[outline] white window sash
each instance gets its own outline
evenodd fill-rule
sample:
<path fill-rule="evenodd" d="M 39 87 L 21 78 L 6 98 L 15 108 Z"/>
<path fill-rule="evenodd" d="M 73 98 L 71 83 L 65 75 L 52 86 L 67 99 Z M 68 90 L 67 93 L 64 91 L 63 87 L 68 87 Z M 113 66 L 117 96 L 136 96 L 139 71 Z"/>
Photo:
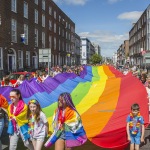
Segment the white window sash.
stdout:
<path fill-rule="evenodd" d="M 4 49 L 0 48 L 0 68 L 2 71 L 3 67 L 3 50 Z"/>

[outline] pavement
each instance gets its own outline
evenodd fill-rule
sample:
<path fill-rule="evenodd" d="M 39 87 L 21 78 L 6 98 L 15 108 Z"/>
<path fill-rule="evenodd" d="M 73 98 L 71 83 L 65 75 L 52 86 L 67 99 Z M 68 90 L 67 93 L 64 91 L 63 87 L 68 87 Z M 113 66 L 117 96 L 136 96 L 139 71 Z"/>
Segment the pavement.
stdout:
<path fill-rule="evenodd" d="M 145 129 L 145 143 L 141 144 L 140 146 L 140 150 L 150 150 L 150 125 L 149 127 Z M 9 138 L 7 134 L 7 128 L 5 128 L 3 133 L 2 136 L 2 150 L 9 150 Z M 85 145 L 80 149 L 85 150 L 87 149 L 87 145 L 89 150 L 89 147 L 91 147 L 90 150 L 105 150 L 103 149 L 99 147 L 97 147 L 92 144 L 91 145 L 89 141 L 86 145 L 86 142 Z M 22 141 L 21 142 L 21 138 L 19 141 L 17 150 L 27 150 L 27 148 L 25 148 Z M 126 148 L 126 150 L 131 150 L 128 148 L 130 147 Z M 77 150 L 81 148 L 76 148 Z M 42 149 L 42 150 L 46 150 L 44 149 L 46 148 Z M 108 149 L 104 149 L 106 150 Z"/>

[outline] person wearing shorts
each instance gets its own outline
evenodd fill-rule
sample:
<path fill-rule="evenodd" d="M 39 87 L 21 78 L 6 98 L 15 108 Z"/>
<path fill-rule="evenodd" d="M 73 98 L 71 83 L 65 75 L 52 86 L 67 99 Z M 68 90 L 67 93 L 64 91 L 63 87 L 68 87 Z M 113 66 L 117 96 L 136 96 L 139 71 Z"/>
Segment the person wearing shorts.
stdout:
<path fill-rule="evenodd" d="M 144 126 L 144 122 L 143 118 L 140 114 L 140 110 L 139 112 L 140 108 L 139 105 L 136 103 L 132 105 L 131 108 L 131 113 L 128 115 L 127 120 L 127 125 L 126 129 L 127 133 L 127 137 L 130 142 L 130 150 L 139 150 L 139 146 L 141 142 L 144 142 L 144 130 L 145 130 Z"/>

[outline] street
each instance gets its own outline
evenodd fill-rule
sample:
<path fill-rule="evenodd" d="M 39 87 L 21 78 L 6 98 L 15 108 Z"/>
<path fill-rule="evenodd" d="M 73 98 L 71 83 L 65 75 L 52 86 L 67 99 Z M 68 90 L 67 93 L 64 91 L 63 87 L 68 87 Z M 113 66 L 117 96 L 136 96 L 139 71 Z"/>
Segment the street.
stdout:
<path fill-rule="evenodd" d="M 74 148 L 76 149 L 74 150 L 107 150 L 109 149 L 104 149 L 97 146 L 88 141 L 82 146 Z M 140 148 L 140 150 L 149 150 L 150 148 L 150 127 L 146 129 L 145 132 L 145 144 L 142 144 Z M 3 136 L 2 141 L 3 145 L 2 146 L 2 150 L 9 150 L 9 141 L 8 136 L 4 136 L 3 134 L 2 138 Z M 17 150 L 27 150 L 23 144 L 23 141 L 22 143 L 21 138 L 18 143 L 18 147 Z M 54 146 L 53 146 L 49 149 L 54 150 Z M 42 150 L 47 150 L 47 149 L 43 147 Z M 128 150 L 129 150 L 129 148 L 125 149 Z"/>

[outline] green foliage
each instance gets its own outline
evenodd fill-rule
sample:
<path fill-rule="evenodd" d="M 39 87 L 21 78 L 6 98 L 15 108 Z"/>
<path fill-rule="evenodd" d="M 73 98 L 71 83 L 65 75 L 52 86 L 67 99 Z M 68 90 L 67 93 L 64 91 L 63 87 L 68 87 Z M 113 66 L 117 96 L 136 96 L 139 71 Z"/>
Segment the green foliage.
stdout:
<path fill-rule="evenodd" d="M 90 60 L 92 64 L 97 64 L 101 62 L 102 61 L 102 57 L 97 54 L 93 54 Z"/>

